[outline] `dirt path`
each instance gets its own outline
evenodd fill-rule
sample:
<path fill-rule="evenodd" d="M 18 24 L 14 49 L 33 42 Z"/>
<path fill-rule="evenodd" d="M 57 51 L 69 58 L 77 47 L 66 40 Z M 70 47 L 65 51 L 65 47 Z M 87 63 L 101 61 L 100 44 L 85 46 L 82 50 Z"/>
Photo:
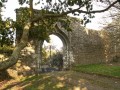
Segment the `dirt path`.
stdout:
<path fill-rule="evenodd" d="M 48 90 L 48 89 L 51 90 L 120 90 L 120 79 L 104 77 L 103 76 L 93 75 L 82 73 L 71 71 L 63 71 L 65 72 L 61 71 L 63 72 L 55 72 L 42 74 L 43 77 L 39 76 L 41 77 L 38 79 L 29 79 L 31 80 L 26 82 L 24 81 L 25 82 L 20 82 L 13 84 L 12 84 L 2 90 Z M 31 89 L 31 87 L 34 87 L 34 89 Z M 44 87 L 41 86 L 44 85 Z M 31 86 L 26 86 L 29 85 Z M 39 89 L 38 88 L 39 86 Z"/>
<path fill-rule="evenodd" d="M 101 76 L 96 75 L 92 75 L 83 73 L 79 73 L 79 76 L 77 77 L 82 78 L 85 80 L 84 86 L 87 88 L 84 90 L 120 90 L 120 79 L 113 78 Z"/>
<path fill-rule="evenodd" d="M 65 75 L 61 75 L 60 78 L 64 78 L 64 79 L 66 82 L 66 84 L 71 85 L 75 86 L 74 87 L 74 88 L 70 90 L 120 90 L 120 79 L 107 77 L 95 75 L 86 74 L 84 73 L 73 72 L 69 72 L 65 73 L 67 72 L 63 72 L 61 73 Z M 55 75 L 54 73 L 53 77 Z M 58 77 L 58 74 L 57 75 Z"/>

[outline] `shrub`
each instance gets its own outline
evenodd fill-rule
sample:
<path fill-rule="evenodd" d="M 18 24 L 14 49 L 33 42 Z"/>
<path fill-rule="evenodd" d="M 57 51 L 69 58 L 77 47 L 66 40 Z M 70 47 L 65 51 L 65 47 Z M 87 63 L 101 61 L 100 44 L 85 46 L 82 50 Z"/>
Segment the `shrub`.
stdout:
<path fill-rule="evenodd" d="M 9 46 L 2 46 L 4 47 L 0 47 L 0 54 L 4 54 L 11 55 L 14 49 L 13 47 Z"/>

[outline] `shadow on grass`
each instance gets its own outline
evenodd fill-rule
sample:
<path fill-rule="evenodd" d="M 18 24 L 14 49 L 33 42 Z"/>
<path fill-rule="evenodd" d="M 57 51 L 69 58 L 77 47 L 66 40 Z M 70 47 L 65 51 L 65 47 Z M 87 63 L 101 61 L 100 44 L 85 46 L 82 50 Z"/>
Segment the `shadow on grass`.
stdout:
<path fill-rule="evenodd" d="M 0 71 L 0 82 L 3 81 L 4 81 L 7 80 L 5 81 L 12 79 L 13 77 L 12 78 L 6 70 L 2 70 L 4 71 Z"/>
<path fill-rule="evenodd" d="M 53 72 L 55 73 L 50 73 L 42 74 L 38 76 L 32 76 L 21 81 L 22 82 L 15 83 L 11 85 L 10 85 L 3 89 L 4 90 L 12 89 L 13 90 L 19 90 L 17 89 L 22 90 L 69 90 L 67 89 L 72 90 L 82 90 L 84 88 L 88 89 L 87 88 L 84 84 L 86 81 L 82 79 L 78 79 L 78 77 L 76 76 L 71 75 L 74 73 L 66 73 L 68 74 L 61 72 L 63 73 L 59 72 Z M 74 76 L 74 80 L 73 78 Z"/>

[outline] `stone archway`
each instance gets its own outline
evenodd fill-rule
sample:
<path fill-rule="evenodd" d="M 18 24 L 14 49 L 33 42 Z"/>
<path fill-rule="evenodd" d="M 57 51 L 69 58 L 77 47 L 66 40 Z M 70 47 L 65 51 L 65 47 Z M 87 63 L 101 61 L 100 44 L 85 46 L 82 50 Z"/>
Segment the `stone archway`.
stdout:
<path fill-rule="evenodd" d="M 70 56 L 70 49 L 71 51 L 70 46 L 70 40 L 68 36 L 67 36 L 65 32 L 64 32 L 60 29 L 58 29 L 56 30 L 49 35 L 52 35 L 57 36 L 61 41 L 63 45 L 62 52 L 61 53 L 63 57 L 62 59 L 63 61 L 62 65 L 63 63 L 63 69 L 65 69 L 69 67 L 71 63 L 71 59 L 74 58 Z M 50 60 L 47 61 L 51 61 L 51 59 L 51 53 L 49 49 L 50 55 L 50 59 L 49 57 Z M 48 46 L 50 50 L 50 45 L 52 44 L 48 43 Z M 67 33 L 69 33 L 68 31 Z M 56 41 L 56 43 L 57 43 L 57 42 Z"/>
<path fill-rule="evenodd" d="M 59 22 L 58 25 L 56 29 L 57 30 L 53 30 L 55 31 L 50 33 L 53 34 L 55 34 L 57 36 L 62 40 L 64 47 L 64 68 L 69 67 L 72 63 L 73 61 L 76 64 L 88 64 L 101 63 L 105 62 L 105 54 L 104 45 L 103 41 L 101 37 L 101 33 L 100 31 L 90 30 L 87 29 L 80 25 L 81 21 L 77 19 L 70 17 L 72 18 L 68 17 L 71 19 L 70 26 L 70 27 L 72 30 L 73 31 L 69 32 L 62 27 L 62 24 L 61 26 Z M 17 32 L 16 30 L 16 38 L 19 39 L 20 35 L 19 29 Z M 16 13 L 17 17 L 20 13 Z"/>
<path fill-rule="evenodd" d="M 70 66 L 70 58 L 69 54 L 70 50 L 70 41 L 68 37 L 62 30 L 58 29 L 56 31 L 51 34 L 53 34 L 59 37 L 63 43 L 63 67 L 64 69 Z"/>

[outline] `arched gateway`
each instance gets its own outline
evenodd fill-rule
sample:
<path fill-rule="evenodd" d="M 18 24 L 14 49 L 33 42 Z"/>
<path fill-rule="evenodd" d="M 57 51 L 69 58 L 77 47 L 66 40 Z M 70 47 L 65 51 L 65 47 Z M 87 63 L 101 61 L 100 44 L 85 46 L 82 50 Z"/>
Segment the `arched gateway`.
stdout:
<path fill-rule="evenodd" d="M 51 34 L 53 34 L 59 37 L 63 43 L 63 54 L 62 52 L 63 56 L 63 68 L 66 68 L 70 66 L 71 65 L 71 61 L 73 61 L 73 58 L 70 54 L 71 50 L 70 52 L 70 39 L 69 34 L 71 33 L 65 30 L 62 30 L 61 27 L 58 27 L 57 30 L 56 30 Z M 60 26 L 59 24 L 58 26 Z"/>
<path fill-rule="evenodd" d="M 57 30 L 51 33 L 59 37 L 62 41 L 64 46 L 63 51 L 63 56 L 64 68 L 68 67 L 69 65 L 76 64 L 89 64 L 105 62 L 105 57 L 103 41 L 102 40 L 100 31 L 89 30 L 84 28 L 84 27 L 80 25 L 80 20 L 73 18 L 71 20 L 70 27 L 72 30 L 73 31 L 68 31 L 66 30 L 58 23 L 59 24 Z M 20 37 L 19 30 L 18 30 L 16 34 L 17 40 Z M 16 14 L 17 16 L 15 17 L 18 17 L 20 10 L 21 9 L 18 9 Z M 32 53 L 33 57 L 34 57 L 33 53 L 35 52 Z"/>

